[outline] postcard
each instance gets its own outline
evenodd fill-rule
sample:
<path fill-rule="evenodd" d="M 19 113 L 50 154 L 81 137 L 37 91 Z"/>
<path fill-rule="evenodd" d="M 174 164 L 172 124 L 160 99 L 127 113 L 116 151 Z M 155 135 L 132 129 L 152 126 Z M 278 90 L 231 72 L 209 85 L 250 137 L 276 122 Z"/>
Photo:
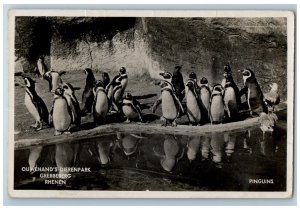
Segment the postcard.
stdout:
<path fill-rule="evenodd" d="M 63 10 L 26 10 L 14 9 L 9 12 L 9 152 L 8 190 L 11 197 L 40 198 L 290 198 L 293 193 L 294 65 L 294 15 L 291 11 L 199 10 Z"/>

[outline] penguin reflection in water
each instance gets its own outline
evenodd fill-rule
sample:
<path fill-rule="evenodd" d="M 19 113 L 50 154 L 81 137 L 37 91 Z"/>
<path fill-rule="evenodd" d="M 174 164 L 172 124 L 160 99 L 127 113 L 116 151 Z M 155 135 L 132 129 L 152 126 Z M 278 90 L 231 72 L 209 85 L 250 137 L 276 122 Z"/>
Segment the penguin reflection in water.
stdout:
<path fill-rule="evenodd" d="M 44 102 L 38 95 L 36 92 L 35 88 L 35 84 L 36 82 L 29 77 L 24 77 L 24 81 L 26 89 L 25 96 L 25 105 L 35 120 L 35 124 L 31 125 L 31 127 L 37 129 L 35 130 L 40 130 L 43 128 L 43 124 L 45 124 L 49 125 L 48 118 L 49 120 L 49 113 L 45 103 Z"/>
<path fill-rule="evenodd" d="M 59 135 L 63 133 L 67 134 L 71 134 L 70 133 L 71 124 L 76 121 L 73 117 L 71 108 L 68 103 L 68 101 L 64 95 L 64 89 L 58 87 L 55 91 L 53 106 L 50 113 L 50 121 L 53 122 L 53 126 L 54 124 L 55 131 L 54 135 Z"/>
<path fill-rule="evenodd" d="M 130 93 L 126 93 L 124 98 L 123 101 L 122 106 L 122 110 L 127 119 L 126 122 L 130 122 L 130 120 L 133 120 L 138 118 L 141 122 L 143 122 L 142 113 L 140 104 Z"/>
<path fill-rule="evenodd" d="M 224 93 L 224 89 L 223 88 L 220 84 L 216 84 L 213 88 L 212 93 L 210 100 L 210 108 L 209 112 L 210 118 L 212 124 L 220 123 L 224 123 L 223 122 L 225 118 L 225 106 L 223 98 Z"/>
<path fill-rule="evenodd" d="M 161 85 L 161 98 L 157 100 L 153 106 L 152 110 L 154 114 L 157 107 L 161 102 L 162 106 L 163 123 L 162 126 L 166 126 L 170 124 L 173 126 L 177 126 L 176 120 L 179 116 L 180 112 L 184 112 L 182 105 L 176 95 L 173 87 L 172 84 L 167 81 L 163 81 Z"/>
<path fill-rule="evenodd" d="M 264 101 L 264 97 L 260 87 L 253 71 L 249 69 L 238 70 L 241 72 L 243 76 L 244 86 L 241 90 L 240 92 L 240 96 L 246 94 L 246 97 L 250 114 L 252 117 L 254 114 L 258 115 L 262 112 L 268 113 L 268 110 L 266 105 Z"/>
<path fill-rule="evenodd" d="M 178 162 L 184 155 L 184 149 L 180 147 L 180 145 L 174 135 L 167 135 L 165 138 L 163 145 L 163 153 L 156 147 L 153 148 L 153 151 L 156 157 L 157 156 L 160 160 L 160 164 L 163 169 L 167 172 L 172 172 L 175 166 Z"/>

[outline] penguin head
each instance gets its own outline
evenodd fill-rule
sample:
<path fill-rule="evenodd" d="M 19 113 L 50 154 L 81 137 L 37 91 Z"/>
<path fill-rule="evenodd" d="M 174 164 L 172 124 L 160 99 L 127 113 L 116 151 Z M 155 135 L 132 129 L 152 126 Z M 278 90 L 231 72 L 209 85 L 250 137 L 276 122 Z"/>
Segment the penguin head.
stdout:
<path fill-rule="evenodd" d="M 67 93 L 71 95 L 75 93 L 75 90 L 81 89 L 77 87 L 73 87 L 70 83 L 65 83 L 62 85 L 62 89 L 63 88 L 65 93 Z"/>
<path fill-rule="evenodd" d="M 202 79 L 201 77 L 200 84 L 208 84 L 208 82 L 207 78 L 203 77 Z"/>
<path fill-rule="evenodd" d="M 39 59 L 44 60 L 44 56 L 42 54 L 41 56 L 40 54 Z"/>
<path fill-rule="evenodd" d="M 54 93 L 55 95 L 59 96 L 63 96 L 64 92 L 64 89 L 60 87 L 56 89 Z"/>
<path fill-rule="evenodd" d="M 132 97 L 131 93 L 127 92 L 124 97 L 124 99 L 128 100 L 132 100 L 133 99 L 133 95 Z"/>
<path fill-rule="evenodd" d="M 176 66 L 175 67 L 173 74 L 174 75 L 175 75 L 179 74 L 182 67 L 183 66 L 178 65 Z"/>
<path fill-rule="evenodd" d="M 215 85 L 214 85 L 213 89 L 212 94 L 219 94 L 219 92 L 222 96 L 224 92 L 224 89 L 221 84 L 217 84 Z"/>
<path fill-rule="evenodd" d="M 238 71 L 242 73 L 244 80 L 245 81 L 246 81 L 251 78 L 255 78 L 254 72 L 252 70 L 245 68 L 247 69 L 240 70 Z"/>
<path fill-rule="evenodd" d="M 94 81 L 93 84 L 93 93 L 96 94 L 97 90 L 101 89 L 105 91 L 105 87 L 104 83 L 100 80 L 96 80 L 98 81 Z"/>
<path fill-rule="evenodd" d="M 192 79 L 197 80 L 197 77 L 195 72 L 191 72 L 189 75 L 189 79 Z"/>
<path fill-rule="evenodd" d="M 110 82 L 110 78 L 108 73 L 107 72 L 103 72 L 101 76 L 102 76 L 102 80 L 104 84 L 108 84 Z"/>
<path fill-rule="evenodd" d="M 190 90 L 194 90 L 194 87 L 195 85 L 193 80 L 188 80 L 188 83 L 187 81 L 186 85 Z"/>
<path fill-rule="evenodd" d="M 169 72 L 162 72 L 158 74 L 163 77 L 164 80 L 171 81 L 173 75 Z"/>
<path fill-rule="evenodd" d="M 229 64 L 226 64 L 224 67 L 224 73 L 231 73 L 231 68 Z"/>
<path fill-rule="evenodd" d="M 35 84 L 36 82 L 32 79 L 29 77 L 24 77 L 24 82 L 26 87 L 33 89 L 35 88 Z"/>
<path fill-rule="evenodd" d="M 120 71 L 120 75 L 126 74 L 126 68 L 125 67 L 121 67 L 119 71 Z"/>
<path fill-rule="evenodd" d="M 92 73 L 92 69 L 88 68 L 87 67 L 84 71 L 86 75 L 90 75 L 88 74 Z"/>

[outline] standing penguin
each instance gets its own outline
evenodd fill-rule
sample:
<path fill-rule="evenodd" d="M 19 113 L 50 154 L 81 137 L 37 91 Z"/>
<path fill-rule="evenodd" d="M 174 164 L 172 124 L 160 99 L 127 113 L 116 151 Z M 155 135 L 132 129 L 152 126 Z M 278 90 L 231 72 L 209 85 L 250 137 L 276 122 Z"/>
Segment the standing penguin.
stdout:
<path fill-rule="evenodd" d="M 94 121 L 96 125 L 105 123 L 106 118 L 109 108 L 109 104 L 108 99 L 104 86 L 103 82 L 99 80 L 100 81 L 97 81 L 94 88 L 93 89 L 93 93 L 95 97 L 94 100 L 94 102 L 92 106 L 93 115 Z"/>
<path fill-rule="evenodd" d="M 86 68 L 84 71 L 86 76 L 86 81 L 84 90 L 82 94 L 82 109 L 81 109 L 83 114 L 90 113 L 91 113 L 92 109 L 92 105 L 94 100 L 93 87 L 96 80 L 92 71 L 90 68 Z"/>
<path fill-rule="evenodd" d="M 36 69 L 43 78 L 44 78 L 45 73 L 48 72 L 48 69 L 44 61 L 44 56 L 40 55 L 42 56 L 39 56 L 39 58 L 37 62 L 37 65 L 35 71 Z"/>
<path fill-rule="evenodd" d="M 141 106 L 140 108 L 140 103 L 134 98 L 133 97 L 130 93 L 126 93 L 124 98 L 123 101 L 122 106 L 122 110 L 125 115 L 127 118 L 126 122 L 130 122 L 131 119 L 134 119 L 139 118 L 140 121 L 143 122 L 142 115 Z"/>
<path fill-rule="evenodd" d="M 49 71 L 44 74 L 44 77 L 47 81 L 48 79 L 49 85 L 49 91 L 53 93 L 54 93 L 57 88 L 61 86 L 63 82 L 62 81 L 61 76 L 66 73 L 65 71 L 59 72 L 57 72 L 52 70 L 50 71 Z"/>
<path fill-rule="evenodd" d="M 107 72 L 103 72 L 101 76 L 102 76 L 102 81 L 105 89 L 107 86 L 110 82 L 110 78 L 108 73 Z"/>
<path fill-rule="evenodd" d="M 224 67 L 224 78 L 221 83 L 222 86 L 225 90 L 225 87 L 226 83 L 230 82 L 231 83 L 231 87 L 232 87 L 235 93 L 236 97 L 237 105 L 239 109 L 241 102 L 239 95 L 239 89 L 235 82 L 234 81 L 232 74 L 231 68 L 229 64 L 226 64 Z"/>
<path fill-rule="evenodd" d="M 36 130 L 41 130 L 43 126 L 43 123 L 49 124 L 48 120 L 49 114 L 48 110 L 45 103 L 44 102 L 38 95 L 35 90 L 35 81 L 33 80 L 29 77 L 24 77 L 25 87 L 26 85 L 25 100 L 25 104 L 28 110 L 34 118 L 35 120 L 35 124 L 31 125 L 32 128 L 36 128 Z"/>
<path fill-rule="evenodd" d="M 175 69 L 173 73 L 171 82 L 175 89 L 175 93 L 180 101 L 181 103 L 183 99 L 185 94 L 184 93 L 185 87 L 183 77 L 180 70 L 181 70 L 182 66 L 175 66 Z"/>
<path fill-rule="evenodd" d="M 191 79 L 189 79 L 186 84 L 186 90 L 185 90 L 187 110 L 187 115 L 190 123 L 194 125 L 195 125 L 199 124 L 201 120 L 201 116 L 202 116 L 200 107 L 198 91 L 196 85 L 197 87 L 197 84 L 195 80 Z"/>
<path fill-rule="evenodd" d="M 119 75 L 115 76 L 111 82 L 106 86 L 107 94 L 113 109 L 116 111 L 119 111 L 120 100 L 122 99 L 124 93 L 128 83 L 128 78 L 125 67 L 121 67 Z"/>
<path fill-rule="evenodd" d="M 55 130 L 54 136 L 55 135 L 59 135 L 63 133 L 68 134 L 70 134 L 70 127 L 73 121 L 74 123 L 75 121 L 72 117 L 72 112 L 67 100 L 65 96 L 64 95 L 64 89 L 60 88 L 56 88 L 54 97 L 53 106 L 50 113 L 50 118 L 53 123 Z"/>
<path fill-rule="evenodd" d="M 156 109 L 159 104 L 162 103 L 162 112 L 164 121 L 162 125 L 167 126 L 171 122 L 172 126 L 176 126 L 176 120 L 180 114 L 180 110 L 183 114 L 184 111 L 182 106 L 181 103 L 177 97 L 175 93 L 174 88 L 170 82 L 164 81 L 161 85 L 161 100 L 157 100 L 157 101 L 153 106 L 152 110 L 154 113 Z"/>
<path fill-rule="evenodd" d="M 75 95 L 75 90 L 77 89 L 77 90 L 81 88 L 74 88 L 70 83 L 64 83 L 62 87 L 64 90 L 64 97 L 67 99 L 69 107 L 71 108 L 72 117 L 74 120 L 73 124 L 74 123 L 78 128 L 80 126 L 81 122 L 81 112 L 79 103 Z"/>
<path fill-rule="evenodd" d="M 234 85 L 230 79 L 226 78 L 226 82 L 224 86 L 225 91 L 224 92 L 224 99 L 225 109 L 226 109 L 229 120 L 237 120 L 238 114 L 238 101 L 237 103 L 238 94 L 237 96 L 234 87 Z"/>
<path fill-rule="evenodd" d="M 199 92 L 200 100 L 202 107 L 201 105 L 202 117 L 202 122 L 205 123 L 210 120 L 209 113 L 210 100 L 211 94 L 211 90 L 208 81 L 204 76 L 200 81 Z"/>
<path fill-rule="evenodd" d="M 243 69 L 245 70 L 240 70 L 238 71 L 242 73 L 244 82 L 244 87 L 240 92 L 240 96 L 246 93 L 247 93 L 247 99 L 248 107 L 250 111 L 250 115 L 254 115 L 252 114 L 255 113 L 258 115 L 262 112 L 268 113 L 268 111 L 267 107 L 264 102 L 264 97 L 260 87 L 253 71 L 249 69 Z"/>
<path fill-rule="evenodd" d="M 224 93 L 224 89 L 223 88 L 220 84 L 216 84 L 213 88 L 210 100 L 210 111 L 209 109 L 211 123 L 221 123 L 224 121 L 225 115 L 225 106 L 223 98 Z"/>

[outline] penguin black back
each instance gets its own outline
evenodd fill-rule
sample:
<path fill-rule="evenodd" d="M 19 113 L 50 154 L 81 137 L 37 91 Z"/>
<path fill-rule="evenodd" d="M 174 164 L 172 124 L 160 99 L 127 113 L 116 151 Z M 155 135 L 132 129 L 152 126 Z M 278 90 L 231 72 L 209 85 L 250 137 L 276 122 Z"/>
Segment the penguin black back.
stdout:
<path fill-rule="evenodd" d="M 183 82 L 183 77 L 180 70 L 181 70 L 182 67 L 180 66 L 176 66 L 172 76 L 171 84 L 172 83 L 175 89 L 175 92 L 178 97 L 180 101 L 182 101 L 184 97 L 184 92 L 183 92 L 185 88 L 184 81 Z"/>
<path fill-rule="evenodd" d="M 102 75 L 102 80 L 104 87 L 105 89 L 106 87 L 110 82 L 110 78 L 107 72 L 103 72 Z"/>
<path fill-rule="evenodd" d="M 82 105 L 83 103 L 82 113 L 90 113 L 92 109 L 93 99 L 94 101 L 93 87 L 95 83 L 96 80 L 92 71 L 90 68 L 86 68 L 85 70 L 86 78 L 86 83 L 82 96 Z"/>
<path fill-rule="evenodd" d="M 41 98 L 36 92 L 35 87 L 35 81 L 29 77 L 24 77 L 25 87 L 26 85 L 26 91 L 29 95 L 31 98 L 32 103 L 33 103 L 37 110 L 39 114 L 41 119 L 46 123 L 49 124 L 49 113 L 47 107 L 45 103 Z"/>

